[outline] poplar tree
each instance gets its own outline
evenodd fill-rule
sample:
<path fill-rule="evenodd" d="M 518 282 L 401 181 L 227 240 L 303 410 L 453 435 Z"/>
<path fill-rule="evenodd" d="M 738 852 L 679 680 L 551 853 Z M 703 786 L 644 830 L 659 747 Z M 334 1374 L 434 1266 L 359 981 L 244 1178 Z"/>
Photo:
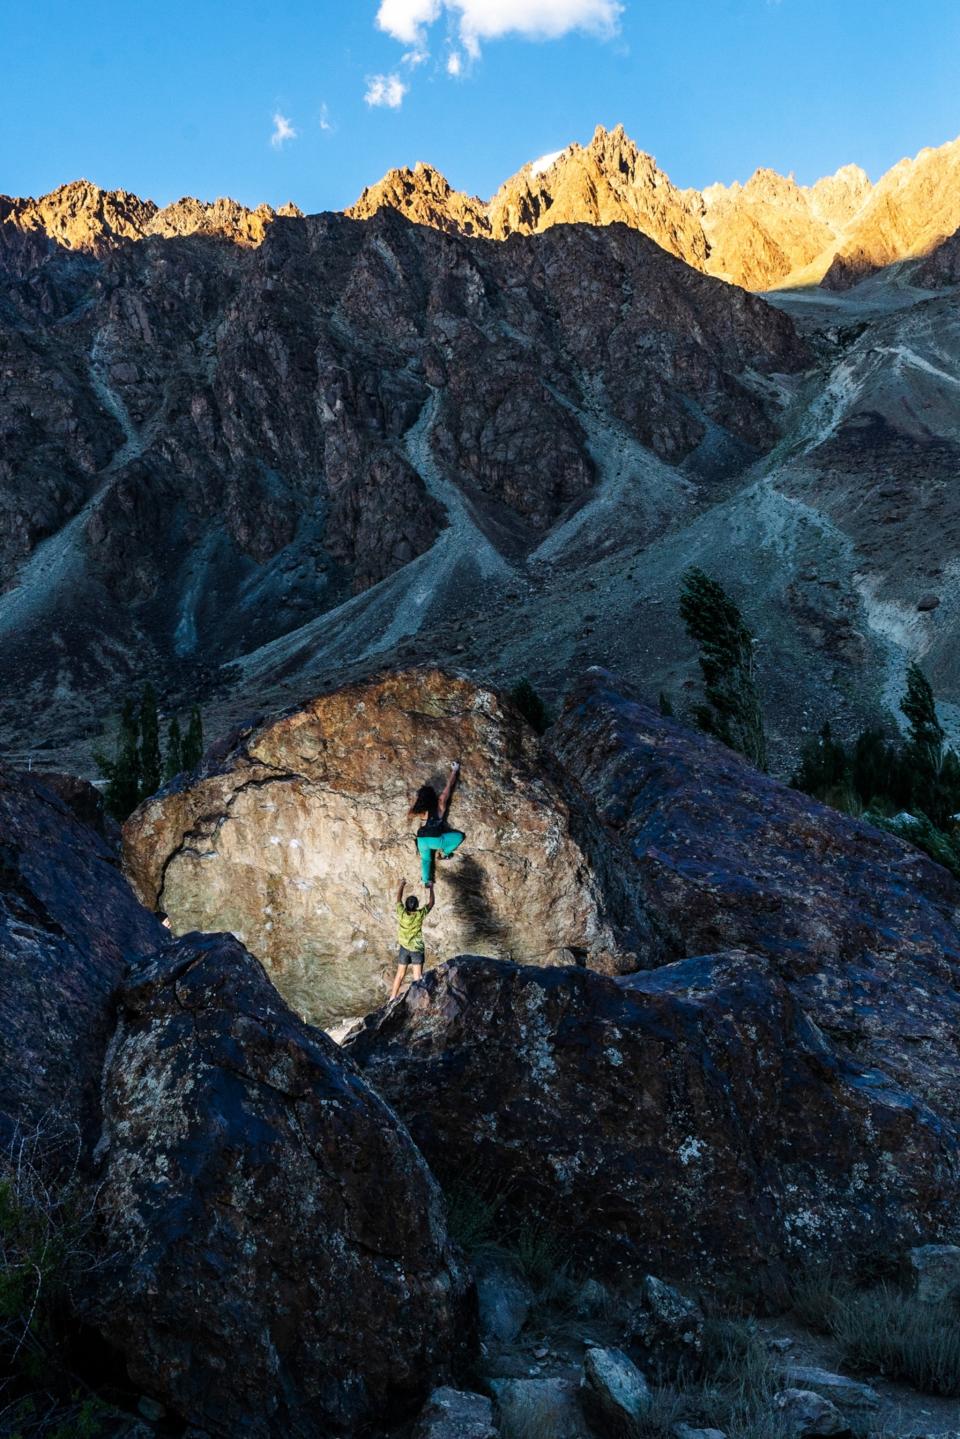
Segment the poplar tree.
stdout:
<path fill-rule="evenodd" d="M 162 767 L 156 693 L 151 683 L 147 682 L 143 689 L 139 714 L 139 738 L 140 756 L 139 799 L 144 799 L 154 794 L 161 787 Z"/>
<path fill-rule="evenodd" d="M 189 723 L 183 740 L 182 753 L 182 769 L 187 770 L 193 770 L 201 762 L 204 747 L 202 717 L 199 706 L 194 705 L 191 711 Z"/>
<path fill-rule="evenodd" d="M 107 782 L 104 794 L 104 803 L 107 813 L 122 823 L 137 806 L 140 794 L 140 758 L 138 713 L 135 701 L 128 697 L 122 705 L 113 757 L 97 751 L 94 756 L 101 773 Z"/>
<path fill-rule="evenodd" d="M 183 740 L 178 717 L 174 714 L 169 723 L 163 775 L 165 784 L 171 780 L 184 769 L 183 756 Z"/>

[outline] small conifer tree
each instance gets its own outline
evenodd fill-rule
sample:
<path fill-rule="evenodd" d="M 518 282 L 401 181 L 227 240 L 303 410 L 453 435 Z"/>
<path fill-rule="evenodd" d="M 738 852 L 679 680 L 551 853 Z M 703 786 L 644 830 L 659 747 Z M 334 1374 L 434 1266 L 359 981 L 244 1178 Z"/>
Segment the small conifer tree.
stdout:
<path fill-rule="evenodd" d="M 767 751 L 764 721 L 754 674 L 754 637 L 744 621 L 739 608 L 718 583 L 698 567 L 691 567 L 684 576 L 680 601 L 680 613 L 688 633 L 699 647 L 699 662 L 704 681 L 706 702 L 695 707 L 694 718 L 700 727 L 744 755 L 762 770 L 767 768 Z"/>

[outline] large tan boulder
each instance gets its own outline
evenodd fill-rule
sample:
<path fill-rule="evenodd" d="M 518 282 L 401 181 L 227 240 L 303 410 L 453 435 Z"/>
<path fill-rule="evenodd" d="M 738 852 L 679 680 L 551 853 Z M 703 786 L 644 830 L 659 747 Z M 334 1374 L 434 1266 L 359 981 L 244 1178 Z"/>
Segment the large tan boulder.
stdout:
<path fill-rule="evenodd" d="M 150 800 L 131 817 L 124 830 L 125 869 L 142 900 L 169 913 L 175 932 L 230 930 L 260 959 L 289 1004 L 317 1023 L 365 1012 L 384 999 L 396 952 L 395 892 L 402 878 L 423 895 L 408 805 L 418 785 L 429 780 L 439 787 L 452 760 L 463 765 L 449 820 L 468 835 L 457 857 L 437 866 L 437 907 L 425 925 L 428 964 L 464 951 L 536 964 L 590 962 L 600 968 L 625 968 L 605 918 L 598 877 L 589 859 L 591 824 L 562 793 L 531 729 L 494 691 L 436 670 L 412 670 L 341 688 L 243 734 L 216 765 L 185 787 Z M 620 935 L 631 952 L 655 953 L 640 912 Z M 629 898 L 617 898 L 618 912 L 631 913 Z"/>

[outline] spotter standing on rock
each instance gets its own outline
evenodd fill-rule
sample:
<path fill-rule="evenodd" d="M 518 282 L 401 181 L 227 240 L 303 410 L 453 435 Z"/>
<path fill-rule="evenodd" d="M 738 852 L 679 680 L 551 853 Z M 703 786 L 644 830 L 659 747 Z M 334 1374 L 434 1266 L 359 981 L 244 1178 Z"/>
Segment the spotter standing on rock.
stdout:
<path fill-rule="evenodd" d="M 401 881 L 397 890 L 396 901 L 398 936 L 397 969 L 390 996 L 391 1000 L 397 997 L 404 980 L 408 965 L 412 966 L 414 983 L 422 978 L 425 948 L 422 932 L 423 922 L 435 904 L 433 883 L 428 883 L 428 903 L 421 907 L 416 896 L 411 894 L 404 900 L 405 881 Z"/>
<path fill-rule="evenodd" d="M 416 842 L 421 864 L 421 879 L 426 886 L 433 883 L 433 858 L 435 853 L 438 859 L 448 859 L 464 840 L 464 833 L 453 829 L 447 824 L 447 813 L 460 770 L 459 762 L 453 762 L 446 786 L 439 797 L 431 784 L 425 784 L 420 787 L 408 813 L 410 817 L 422 817 L 423 821 L 417 832 Z"/>

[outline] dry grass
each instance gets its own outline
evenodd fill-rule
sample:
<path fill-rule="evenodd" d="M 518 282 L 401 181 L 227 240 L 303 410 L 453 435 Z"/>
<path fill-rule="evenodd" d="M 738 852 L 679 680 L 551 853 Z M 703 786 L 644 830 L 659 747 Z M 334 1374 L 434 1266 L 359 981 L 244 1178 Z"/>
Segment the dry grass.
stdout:
<path fill-rule="evenodd" d="M 946 1397 L 960 1397 L 960 1318 L 954 1305 L 921 1303 L 914 1297 L 887 1285 L 837 1298 L 830 1319 L 830 1332 L 841 1347 L 845 1365 L 859 1372 L 883 1374 L 888 1379 L 901 1381 L 924 1393 Z"/>
<path fill-rule="evenodd" d="M 84 1439 L 99 1432 L 100 1404 L 70 1372 L 63 1345 L 64 1318 L 78 1285 L 98 1264 L 91 1247 L 94 1199 L 79 1178 L 80 1137 L 75 1127 L 52 1116 L 33 1130 L 7 1125 L 10 1137 L 0 1153 L 0 1433 L 25 1439 L 42 1434 L 55 1439 Z"/>
<path fill-rule="evenodd" d="M 827 1270 L 815 1270 L 800 1278 L 794 1289 L 793 1306 L 797 1318 L 809 1328 L 832 1337 L 839 1347 L 845 1367 L 863 1373 L 879 1373 L 892 1380 L 904 1382 L 921 1392 L 946 1397 L 960 1397 L 960 1314 L 954 1304 L 928 1305 L 892 1284 L 884 1283 L 857 1290 L 850 1281 Z"/>

